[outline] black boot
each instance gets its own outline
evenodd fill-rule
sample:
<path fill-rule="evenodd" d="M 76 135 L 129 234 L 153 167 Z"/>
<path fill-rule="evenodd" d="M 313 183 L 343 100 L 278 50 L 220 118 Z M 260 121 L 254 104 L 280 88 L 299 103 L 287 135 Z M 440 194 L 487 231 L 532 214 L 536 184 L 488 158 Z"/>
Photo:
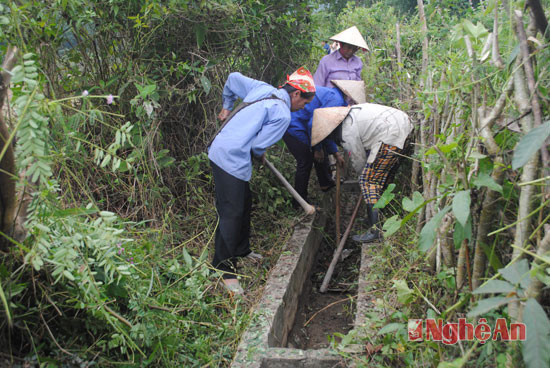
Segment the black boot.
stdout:
<path fill-rule="evenodd" d="M 370 230 L 373 225 L 377 222 L 378 214 L 378 209 L 374 209 L 372 205 L 368 204 L 367 207 L 367 212 L 365 217 L 362 217 L 357 220 L 362 223 L 366 228 L 367 231 Z M 376 222 L 372 223 L 374 219 Z M 373 216 L 373 211 L 375 211 L 374 215 Z"/>
<path fill-rule="evenodd" d="M 368 205 L 367 206 L 367 210 L 371 227 L 375 228 L 378 222 L 378 209 L 373 207 L 375 206 L 371 204 L 370 204 Z"/>
<path fill-rule="evenodd" d="M 381 231 L 377 228 L 378 220 L 378 209 L 372 207 L 374 206 L 370 204 L 367 207 L 367 211 L 369 223 L 372 228 L 368 231 L 362 234 L 353 236 L 352 239 L 355 241 L 365 243 L 374 242 L 382 240 L 382 236 Z"/>

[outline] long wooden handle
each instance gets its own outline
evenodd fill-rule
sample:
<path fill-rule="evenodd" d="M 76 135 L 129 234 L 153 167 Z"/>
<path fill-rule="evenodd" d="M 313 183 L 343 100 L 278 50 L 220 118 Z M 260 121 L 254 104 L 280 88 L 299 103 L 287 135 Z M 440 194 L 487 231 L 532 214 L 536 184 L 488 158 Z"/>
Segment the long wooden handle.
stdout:
<path fill-rule="evenodd" d="M 353 225 L 359 209 L 360 205 L 363 200 L 362 196 L 359 196 L 359 199 L 356 205 L 348 226 L 337 248 L 334 253 L 332 261 L 328 269 L 321 286 L 319 290 L 322 293 L 326 292 L 334 270 L 350 232 Z"/>
<path fill-rule="evenodd" d="M 306 213 L 310 215 L 315 213 L 315 207 L 306 202 L 300 195 L 288 182 L 284 177 L 273 165 L 273 164 L 266 159 L 264 159 L 265 164 L 275 175 L 279 179 L 283 185 L 290 193 L 302 207 Z"/>
<path fill-rule="evenodd" d="M 340 221 L 340 200 L 341 182 L 340 184 L 341 178 L 340 179 L 341 173 L 341 171 L 339 163 L 337 161 L 336 166 L 336 190 L 335 199 L 336 219 L 335 217 L 336 223 L 336 244 L 338 245 L 340 241 L 341 236 Z"/>

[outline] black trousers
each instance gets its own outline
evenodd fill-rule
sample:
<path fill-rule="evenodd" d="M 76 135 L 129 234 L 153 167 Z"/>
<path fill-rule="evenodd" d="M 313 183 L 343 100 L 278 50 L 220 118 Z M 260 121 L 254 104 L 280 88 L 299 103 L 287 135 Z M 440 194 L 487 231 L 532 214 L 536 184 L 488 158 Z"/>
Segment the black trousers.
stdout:
<path fill-rule="evenodd" d="M 285 133 L 283 139 L 289 150 L 296 160 L 297 164 L 295 178 L 295 190 L 301 195 L 304 200 L 308 201 L 308 185 L 312 166 L 316 166 L 315 167 L 320 187 L 332 186 L 333 182 L 327 153 L 324 154 L 324 159 L 321 163 L 314 161 L 311 147 L 289 134 Z"/>
<path fill-rule="evenodd" d="M 215 236 L 215 251 L 212 263 L 214 267 L 224 272 L 236 273 L 237 257 L 243 257 L 251 253 L 249 240 L 250 230 L 251 198 L 251 194 L 248 182 L 239 179 L 229 174 L 210 160 L 215 186 L 215 191 L 216 205 L 219 221 Z M 224 278 L 235 278 L 235 275 L 224 273 Z"/>

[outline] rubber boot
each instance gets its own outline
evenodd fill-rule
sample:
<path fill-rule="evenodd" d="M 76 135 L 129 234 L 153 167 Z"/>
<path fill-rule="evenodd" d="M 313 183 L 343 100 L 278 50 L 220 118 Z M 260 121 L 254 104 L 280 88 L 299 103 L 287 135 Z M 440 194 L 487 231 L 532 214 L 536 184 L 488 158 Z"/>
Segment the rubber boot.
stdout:
<path fill-rule="evenodd" d="M 359 218 L 358 221 L 362 223 L 366 227 L 366 231 L 370 230 L 373 225 L 373 220 L 377 221 L 377 217 L 378 217 L 377 213 L 378 209 L 374 209 L 372 205 L 368 204 L 367 207 L 366 216 Z M 373 211 L 376 211 L 375 215 L 373 217 Z"/>
<path fill-rule="evenodd" d="M 367 243 L 371 242 L 380 241 L 382 237 L 381 231 L 377 228 L 378 220 L 378 209 L 372 207 L 374 206 L 370 204 L 367 207 L 367 211 L 369 222 L 371 226 L 371 230 L 368 231 L 362 234 L 353 236 L 352 239 L 355 241 L 363 243 Z"/>

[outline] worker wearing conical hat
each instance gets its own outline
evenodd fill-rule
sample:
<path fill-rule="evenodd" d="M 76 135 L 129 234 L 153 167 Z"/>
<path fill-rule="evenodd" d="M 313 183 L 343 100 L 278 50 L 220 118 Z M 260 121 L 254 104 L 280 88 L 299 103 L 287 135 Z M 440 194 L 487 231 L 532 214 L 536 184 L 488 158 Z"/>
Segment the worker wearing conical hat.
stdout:
<path fill-rule="evenodd" d="M 352 165 L 356 171 L 361 173 L 359 180 L 364 200 L 367 205 L 367 219 L 372 228 L 366 233 L 354 236 L 353 239 L 360 242 L 371 242 L 380 240 L 382 235 L 378 221 L 378 209 L 374 208 L 381 195 L 381 191 L 385 184 L 391 171 L 398 163 L 398 159 L 404 147 L 406 138 L 412 130 L 412 125 L 406 113 L 394 108 L 376 104 L 365 103 L 348 107 L 337 107 L 323 108 L 315 110 L 312 125 L 312 137 L 311 144 L 315 145 L 328 137 L 337 143 L 342 145 L 345 151 L 350 153 Z M 370 151 L 368 158 L 366 151 Z"/>
<path fill-rule="evenodd" d="M 360 48 L 368 50 L 367 44 L 357 27 L 353 26 L 333 36 L 329 39 L 340 43 L 340 48 L 336 51 L 322 58 L 314 75 L 314 81 L 317 87 L 335 87 L 331 80 L 361 80 L 362 60 L 354 54 Z"/>
<path fill-rule="evenodd" d="M 343 166 L 344 162 L 343 156 L 338 152 L 338 148 L 334 142 L 326 139 L 311 148 L 311 129 L 314 110 L 318 108 L 322 108 L 348 105 L 346 99 L 356 103 L 366 103 L 365 92 L 365 85 L 363 81 L 349 81 L 333 81 L 338 88 L 316 87 L 316 94 L 312 102 L 306 105 L 304 109 L 291 113 L 291 121 L 283 139 L 289 150 L 296 160 L 296 167 L 294 187 L 303 199 L 308 201 L 308 186 L 312 167 L 315 168 L 320 189 L 326 191 L 335 186 L 329 163 L 329 155 L 333 155 L 339 165 Z M 294 201 L 294 206 L 298 207 L 298 203 Z"/>
<path fill-rule="evenodd" d="M 291 112 L 300 110 L 314 98 L 315 90 L 312 74 L 303 66 L 287 78 L 286 83 L 278 89 L 266 83 L 246 77 L 239 73 L 231 73 L 226 82 L 222 93 L 223 107 L 218 116 L 224 123 L 209 146 L 208 155 L 211 164 L 215 188 L 216 207 L 219 219 L 215 235 L 215 249 L 212 265 L 223 273 L 223 284 L 232 294 L 242 294 L 243 290 L 236 276 L 237 259 L 242 257 L 261 259 L 261 255 L 251 251 L 249 242 L 251 205 L 252 201 L 249 183 L 252 173 L 252 156 L 262 158 L 267 148 L 281 139 L 290 122 Z M 244 101 L 233 110 L 234 102 L 239 98 Z"/>

